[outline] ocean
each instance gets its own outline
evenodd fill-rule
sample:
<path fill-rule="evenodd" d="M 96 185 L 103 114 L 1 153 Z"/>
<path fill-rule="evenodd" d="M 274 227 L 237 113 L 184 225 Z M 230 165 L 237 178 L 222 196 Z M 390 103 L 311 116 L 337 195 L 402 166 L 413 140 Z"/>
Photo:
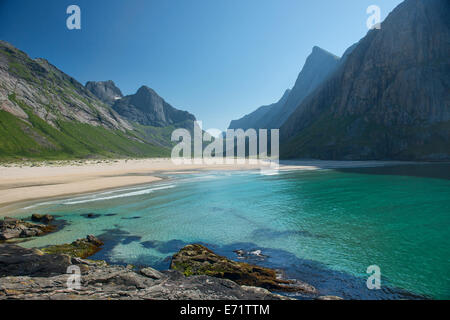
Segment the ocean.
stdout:
<path fill-rule="evenodd" d="M 105 241 L 104 249 L 91 258 L 105 260 L 111 263 L 153 267 L 162 270 L 169 269 L 171 256 L 185 245 L 192 243 L 204 244 L 217 253 L 235 260 L 248 262 L 282 270 L 286 278 L 298 279 L 314 285 L 324 295 L 337 295 L 347 299 L 400 299 L 417 298 L 450 299 L 450 164 L 412 164 L 371 168 L 329 169 L 281 172 L 277 175 L 261 175 L 258 171 L 222 172 L 202 172 L 191 174 L 162 175 L 165 179 L 159 183 L 55 200 L 41 201 L 20 209 L 19 216 L 28 217 L 33 213 L 50 213 L 65 225 L 61 231 L 22 243 L 26 247 L 42 247 L 52 244 L 70 243 L 91 233 Z M 368 266 L 379 266 L 381 273 L 381 290 L 368 290 L 366 283 Z M 235 250 L 243 250 L 248 253 L 244 259 L 236 254 Z"/>

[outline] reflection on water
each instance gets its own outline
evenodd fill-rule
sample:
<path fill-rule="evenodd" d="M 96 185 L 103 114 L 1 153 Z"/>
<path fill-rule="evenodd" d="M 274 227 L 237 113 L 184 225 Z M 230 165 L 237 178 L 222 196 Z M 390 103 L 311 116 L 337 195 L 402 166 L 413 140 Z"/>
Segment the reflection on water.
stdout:
<path fill-rule="evenodd" d="M 338 295 L 348 299 L 369 298 L 411 298 L 413 294 L 437 298 L 450 298 L 449 260 L 450 202 L 450 180 L 430 178 L 431 169 L 409 165 L 404 167 L 342 170 L 326 170 L 282 173 L 277 176 L 263 176 L 250 172 L 214 172 L 191 175 L 169 176 L 169 180 L 156 184 L 51 202 L 23 211 L 24 216 L 32 213 L 47 213 L 59 215 L 68 225 L 60 232 L 35 239 L 23 245 L 30 247 L 41 247 L 49 244 L 66 243 L 93 233 L 105 241 L 105 248 L 93 257 L 115 263 L 152 266 L 161 269 L 168 269 L 171 255 L 188 243 L 203 243 L 218 253 L 233 259 L 239 258 L 233 251 L 242 249 L 248 251 L 261 250 L 266 259 L 248 260 L 269 267 L 282 269 L 288 277 L 300 279 L 317 287 L 323 294 Z M 371 291 L 366 288 L 367 268 L 370 264 L 381 267 L 383 290 Z M 440 166 L 436 171 L 445 172 Z"/>
<path fill-rule="evenodd" d="M 450 180 L 450 163 L 437 163 L 435 164 L 407 165 L 388 166 L 384 166 L 368 168 L 350 168 L 338 169 L 338 171 L 349 173 L 369 174 L 380 175 L 387 175 L 404 176 L 419 177 L 428 178 L 445 179 Z"/>

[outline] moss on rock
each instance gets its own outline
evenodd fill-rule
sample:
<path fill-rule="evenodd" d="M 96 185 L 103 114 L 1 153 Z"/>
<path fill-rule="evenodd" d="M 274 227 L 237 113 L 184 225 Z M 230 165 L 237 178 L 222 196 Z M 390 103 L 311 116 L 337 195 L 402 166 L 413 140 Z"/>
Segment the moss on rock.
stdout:
<path fill-rule="evenodd" d="M 103 246 L 103 242 L 95 237 L 90 235 L 83 239 L 79 239 L 75 241 L 70 244 L 66 244 L 51 246 L 41 249 L 44 253 L 49 254 L 66 254 L 72 257 L 76 257 L 84 259 L 89 257 L 101 250 L 101 246 Z"/>
<path fill-rule="evenodd" d="M 202 245 L 194 244 L 185 247 L 172 257 L 171 269 L 182 272 L 187 277 L 195 275 L 206 275 L 218 278 L 230 279 L 240 285 L 259 287 L 271 290 L 290 292 L 303 292 L 312 294 L 316 294 L 317 290 L 308 284 L 297 281 L 285 280 L 279 279 L 275 270 L 245 263 L 233 261 L 218 255 Z"/>

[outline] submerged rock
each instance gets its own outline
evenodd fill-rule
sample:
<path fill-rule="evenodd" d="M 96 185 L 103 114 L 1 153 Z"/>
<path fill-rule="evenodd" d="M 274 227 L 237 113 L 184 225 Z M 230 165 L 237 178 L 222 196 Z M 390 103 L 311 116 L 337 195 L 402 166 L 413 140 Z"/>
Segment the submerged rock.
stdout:
<path fill-rule="evenodd" d="M 241 285 L 260 287 L 271 290 L 289 292 L 299 292 L 307 294 L 316 295 L 317 291 L 314 287 L 305 283 L 298 281 L 286 280 L 278 279 L 276 271 L 271 269 L 245 263 L 233 261 L 218 255 L 202 245 L 197 244 L 186 246 L 173 256 L 171 264 L 171 269 L 182 272 L 185 276 L 202 275 L 206 275 L 231 280 Z"/>
<path fill-rule="evenodd" d="M 242 287 L 230 280 L 213 278 L 208 276 L 193 276 L 188 278 L 175 271 L 160 272 L 148 269 L 144 273 L 148 275 L 141 275 L 128 268 L 121 266 L 112 266 L 105 263 L 85 260 L 62 254 L 47 254 L 35 249 L 26 249 L 15 245 L 5 244 L 0 244 L 0 300 L 6 299 L 35 300 L 285 300 L 289 298 L 274 294 L 265 289 L 244 286 Z M 66 273 L 69 266 L 77 266 L 82 270 L 80 288 L 68 289 L 67 282 L 70 275 Z"/>
<path fill-rule="evenodd" d="M 75 241 L 70 244 L 66 244 L 51 246 L 42 249 L 43 252 L 49 254 L 66 254 L 72 257 L 84 258 L 88 258 L 96 253 L 101 250 L 101 246 L 105 244 L 100 240 L 93 235 L 89 235 L 84 239 L 79 239 Z"/>
<path fill-rule="evenodd" d="M 47 224 L 48 224 L 54 220 L 54 217 L 52 215 L 46 214 L 45 215 L 39 214 L 33 214 L 31 218 L 33 222 L 41 222 Z"/>
<path fill-rule="evenodd" d="M 86 214 L 82 214 L 80 215 L 87 219 L 96 219 L 101 217 L 103 215 L 99 214 L 92 213 L 88 213 Z"/>
<path fill-rule="evenodd" d="M 20 238 L 26 238 L 30 237 L 41 236 L 51 232 L 57 228 L 55 226 L 43 225 L 36 224 L 13 218 L 5 217 L 3 221 L 0 220 L 0 240 L 10 240 Z"/>

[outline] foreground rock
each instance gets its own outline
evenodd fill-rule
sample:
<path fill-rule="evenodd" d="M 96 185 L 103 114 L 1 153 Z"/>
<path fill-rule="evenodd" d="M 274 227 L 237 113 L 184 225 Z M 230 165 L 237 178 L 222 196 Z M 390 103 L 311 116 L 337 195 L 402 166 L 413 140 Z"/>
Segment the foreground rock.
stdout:
<path fill-rule="evenodd" d="M 72 257 L 84 258 L 88 258 L 96 253 L 101 250 L 101 246 L 105 244 L 93 235 L 89 235 L 84 239 L 79 239 L 70 244 L 66 244 L 60 245 L 50 246 L 42 249 L 43 252 L 49 254 L 66 254 Z"/>
<path fill-rule="evenodd" d="M 287 298 L 274 294 L 265 289 L 245 286 L 240 286 L 232 281 L 205 276 L 197 276 L 187 277 L 176 271 L 159 272 L 150 268 L 143 269 L 139 275 L 130 268 L 119 266 L 110 266 L 103 262 L 94 262 L 59 254 L 46 254 L 36 249 L 26 249 L 10 244 L 0 244 L 0 300 L 8 299 L 45 300 L 107 300 L 111 299 L 118 300 L 232 300 L 278 300 Z M 80 289 L 68 289 L 67 282 L 70 275 L 66 274 L 68 266 L 76 266 L 80 268 L 81 274 Z"/>
<path fill-rule="evenodd" d="M 68 266 L 72 264 L 70 256 L 64 255 L 48 255 L 37 249 L 26 249 L 16 245 L 8 244 L 0 244 L 0 277 L 13 276 L 21 276 L 26 275 L 34 277 L 45 277 L 59 275 L 66 273 Z"/>
<path fill-rule="evenodd" d="M 196 244 L 194 245 L 188 245 L 173 256 L 171 264 L 171 269 L 182 272 L 185 276 L 202 275 L 206 275 L 218 278 L 229 279 L 241 285 L 245 285 L 259 287 L 271 290 L 289 292 L 298 292 L 313 295 L 317 295 L 317 290 L 310 285 L 299 281 L 287 280 L 282 280 L 278 278 L 275 270 L 261 267 L 240 262 L 236 262 L 216 254 L 207 248 L 201 245 Z"/>
<path fill-rule="evenodd" d="M 316 300 L 329 301 L 338 301 L 345 300 L 341 297 L 337 296 L 319 296 L 320 297 L 316 298 Z"/>
<path fill-rule="evenodd" d="M 0 240 L 10 240 L 20 238 L 25 238 L 39 236 L 49 233 L 55 230 L 56 228 L 55 226 L 45 225 L 41 225 L 27 222 L 18 219 L 5 217 L 3 221 L 0 221 Z"/>

